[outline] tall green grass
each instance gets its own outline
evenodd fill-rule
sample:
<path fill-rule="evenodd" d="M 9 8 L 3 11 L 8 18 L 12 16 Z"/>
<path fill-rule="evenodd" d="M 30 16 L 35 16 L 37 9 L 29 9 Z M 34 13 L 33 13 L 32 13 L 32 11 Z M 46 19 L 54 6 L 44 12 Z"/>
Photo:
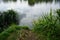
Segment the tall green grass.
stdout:
<path fill-rule="evenodd" d="M 58 18 L 60 18 L 59 16 L 60 15 L 60 11 L 59 12 L 57 12 L 57 14 L 58 16 L 52 15 L 53 14 L 51 10 L 49 15 L 46 15 L 42 17 L 42 18 L 37 20 L 37 21 L 34 21 L 34 32 L 36 32 L 38 35 L 43 35 L 43 37 L 46 37 L 46 39 L 44 39 L 44 40 L 60 40 L 60 22 Z M 43 39 L 42 40 L 43 40 Z"/>

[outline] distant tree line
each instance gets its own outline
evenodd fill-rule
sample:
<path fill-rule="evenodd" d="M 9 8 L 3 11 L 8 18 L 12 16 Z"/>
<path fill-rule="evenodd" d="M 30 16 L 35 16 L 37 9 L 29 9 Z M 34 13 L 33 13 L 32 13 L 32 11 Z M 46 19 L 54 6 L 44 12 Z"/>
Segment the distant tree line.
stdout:
<path fill-rule="evenodd" d="M 46 3 L 50 2 L 50 3 L 54 1 L 52 0 L 28 0 L 28 4 L 32 6 L 36 3 L 46 2 Z"/>
<path fill-rule="evenodd" d="M 5 2 L 11 1 L 16 2 L 18 0 L 2 0 Z"/>

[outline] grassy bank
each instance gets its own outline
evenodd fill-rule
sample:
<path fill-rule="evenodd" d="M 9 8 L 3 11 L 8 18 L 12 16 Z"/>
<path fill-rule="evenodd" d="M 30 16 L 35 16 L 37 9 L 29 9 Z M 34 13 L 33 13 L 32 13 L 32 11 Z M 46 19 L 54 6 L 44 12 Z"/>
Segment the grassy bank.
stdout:
<path fill-rule="evenodd" d="M 29 30 L 29 28 L 25 26 L 24 27 L 18 26 L 14 24 L 12 25 L 7 29 L 1 33 L 0 34 L 0 40 L 18 40 L 20 35 L 20 31 L 24 29 Z"/>
<path fill-rule="evenodd" d="M 44 40 L 60 40 L 60 10 L 57 10 L 57 15 L 52 15 L 53 14 L 51 10 L 49 15 L 46 15 L 42 17 L 42 19 L 41 18 L 36 21 L 34 21 L 34 29 L 33 30 L 38 34 L 39 38 L 41 38 L 41 35 L 42 35 L 42 37 L 46 38 Z M 56 14 L 56 13 L 55 13 Z M 39 40 L 40 40 L 40 39 Z M 43 40 L 43 39 L 42 39 Z"/>
<path fill-rule="evenodd" d="M 20 27 L 16 26 L 17 25 L 13 25 L 11 26 L 6 30 L 1 33 L 0 34 L 0 40 L 7 40 L 10 35 L 12 34 L 12 36 L 16 37 L 11 39 L 11 40 L 15 40 L 18 33 L 17 33 L 19 29 L 20 31 Z M 9 40 L 10 40 L 10 39 L 9 38 Z"/>
<path fill-rule="evenodd" d="M 55 14 L 57 15 L 53 15 L 53 13 L 54 12 L 50 11 L 49 15 L 45 15 L 41 18 L 40 18 L 37 20 L 33 22 L 34 27 L 33 25 L 34 28 L 32 29 L 27 28 L 29 27 L 23 26 L 24 27 L 20 26 L 15 25 L 17 24 L 12 24 L 12 25 L 8 27 L 9 28 L 4 30 L 6 31 L 1 32 L 0 35 L 0 40 L 60 40 L 60 9 L 58 10 L 57 10 Z"/>

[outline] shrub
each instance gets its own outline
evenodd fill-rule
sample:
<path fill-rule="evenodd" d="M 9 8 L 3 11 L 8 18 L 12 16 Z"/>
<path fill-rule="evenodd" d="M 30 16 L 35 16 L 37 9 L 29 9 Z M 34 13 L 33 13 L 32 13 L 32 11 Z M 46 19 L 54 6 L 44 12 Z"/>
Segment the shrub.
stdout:
<path fill-rule="evenodd" d="M 6 11 L 8 12 L 0 12 L 0 30 L 2 31 L 6 28 L 11 24 L 14 23 L 14 24 L 18 24 L 19 23 L 18 20 L 18 15 L 15 11 L 11 10 Z"/>

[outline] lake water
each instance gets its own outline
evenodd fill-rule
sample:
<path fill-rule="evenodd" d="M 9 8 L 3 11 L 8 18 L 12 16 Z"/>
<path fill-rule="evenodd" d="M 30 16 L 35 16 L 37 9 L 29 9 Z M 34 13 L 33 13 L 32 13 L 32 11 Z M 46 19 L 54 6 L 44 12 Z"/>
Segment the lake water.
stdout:
<path fill-rule="evenodd" d="M 60 1 L 59 0 L 55 1 L 56 0 L 50 1 L 41 1 L 37 0 L 39 1 L 31 0 L 23 0 L 11 1 L 4 1 L 0 0 L 0 11 L 5 11 L 11 9 L 12 9 L 18 12 L 20 18 L 21 18 L 20 22 L 20 26 L 21 25 L 33 26 L 32 25 L 33 20 L 37 19 L 41 16 L 47 12 L 49 12 L 51 8 L 53 10 L 60 9 Z M 22 17 L 20 17 L 20 16 L 21 16 Z"/>

